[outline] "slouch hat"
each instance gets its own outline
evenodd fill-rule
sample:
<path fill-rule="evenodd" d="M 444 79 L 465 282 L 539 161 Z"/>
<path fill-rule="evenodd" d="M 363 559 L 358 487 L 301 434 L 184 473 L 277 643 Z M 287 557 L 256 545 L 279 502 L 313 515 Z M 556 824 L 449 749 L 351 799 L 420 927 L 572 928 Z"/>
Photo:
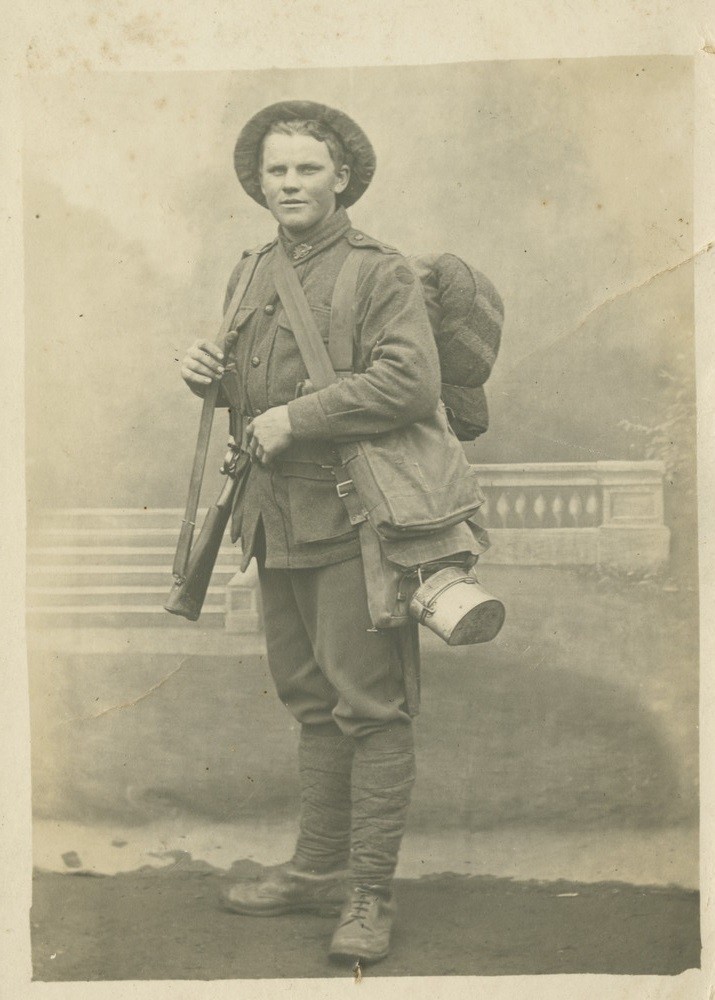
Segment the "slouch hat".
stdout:
<path fill-rule="evenodd" d="M 250 119 L 239 134 L 234 153 L 234 166 L 240 182 L 247 194 L 263 207 L 268 207 L 259 183 L 258 167 L 261 144 L 266 133 L 272 124 L 279 121 L 310 120 L 318 122 L 332 129 L 341 140 L 351 160 L 351 173 L 349 182 L 345 190 L 337 196 L 338 204 L 347 207 L 355 203 L 362 195 L 371 181 L 376 167 L 376 159 L 374 150 L 366 134 L 351 118 L 341 111 L 322 104 L 310 101 L 282 101 L 264 108 Z"/>

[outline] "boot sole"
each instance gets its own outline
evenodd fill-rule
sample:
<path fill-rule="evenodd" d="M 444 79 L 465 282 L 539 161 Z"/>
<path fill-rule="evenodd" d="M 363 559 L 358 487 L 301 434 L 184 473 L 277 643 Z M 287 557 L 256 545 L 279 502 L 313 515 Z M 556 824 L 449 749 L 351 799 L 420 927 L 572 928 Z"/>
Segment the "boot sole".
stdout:
<path fill-rule="evenodd" d="M 342 903 L 330 904 L 277 904 L 269 908 L 256 909 L 233 903 L 227 900 L 222 900 L 222 908 L 228 912 L 246 916 L 265 917 L 284 915 L 295 913 L 309 913 L 320 916 L 335 916 L 340 914 Z"/>
<path fill-rule="evenodd" d="M 329 952 L 329 959 L 336 964 L 343 964 L 353 966 L 358 962 L 363 965 L 368 965 L 376 963 L 386 958 L 389 954 L 389 950 L 382 953 L 370 955 L 356 951 L 352 952 L 339 951 Z"/>

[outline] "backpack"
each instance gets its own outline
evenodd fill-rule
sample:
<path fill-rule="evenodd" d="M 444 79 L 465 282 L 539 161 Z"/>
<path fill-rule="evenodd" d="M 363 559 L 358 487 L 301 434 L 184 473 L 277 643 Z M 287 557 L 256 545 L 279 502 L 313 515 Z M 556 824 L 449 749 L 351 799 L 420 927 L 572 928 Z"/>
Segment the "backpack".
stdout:
<path fill-rule="evenodd" d="M 488 408 L 483 386 L 490 374 L 499 349 L 504 313 L 503 301 L 488 278 L 455 255 L 444 253 L 409 258 L 409 263 L 420 279 L 427 309 L 439 353 L 442 381 L 442 395 L 450 425 L 460 441 L 471 441 L 486 431 L 488 426 Z"/>

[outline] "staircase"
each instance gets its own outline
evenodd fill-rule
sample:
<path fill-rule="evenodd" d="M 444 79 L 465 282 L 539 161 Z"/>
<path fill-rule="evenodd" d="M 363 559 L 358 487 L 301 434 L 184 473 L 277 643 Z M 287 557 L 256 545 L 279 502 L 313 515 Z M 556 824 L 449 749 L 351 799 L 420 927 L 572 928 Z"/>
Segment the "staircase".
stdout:
<path fill-rule="evenodd" d="M 172 564 L 183 511 L 178 509 L 88 509 L 44 510 L 28 528 L 28 581 L 27 600 L 28 624 L 37 627 L 186 627 L 186 621 L 164 611 L 163 605 L 172 583 Z M 240 550 L 231 544 L 227 534 L 222 545 L 200 620 L 202 627 L 223 627 L 225 623 L 227 585 L 239 568 Z M 246 579 L 245 585 L 253 591 L 253 581 Z M 202 524 L 204 512 L 200 510 L 197 524 Z"/>

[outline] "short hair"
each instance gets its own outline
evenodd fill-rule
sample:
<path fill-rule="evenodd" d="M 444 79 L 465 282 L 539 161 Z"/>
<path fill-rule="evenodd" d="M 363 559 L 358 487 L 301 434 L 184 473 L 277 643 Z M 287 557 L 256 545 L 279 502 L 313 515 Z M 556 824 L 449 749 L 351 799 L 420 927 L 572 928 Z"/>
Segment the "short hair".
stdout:
<path fill-rule="evenodd" d="M 258 166 L 260 171 L 262 164 L 263 151 L 266 138 L 273 134 L 296 135 L 307 135 L 326 144 L 332 161 L 337 172 L 344 165 L 352 166 L 349 155 L 343 142 L 336 132 L 328 126 L 316 120 L 308 119 L 292 119 L 273 122 L 264 135 L 260 145 Z"/>

